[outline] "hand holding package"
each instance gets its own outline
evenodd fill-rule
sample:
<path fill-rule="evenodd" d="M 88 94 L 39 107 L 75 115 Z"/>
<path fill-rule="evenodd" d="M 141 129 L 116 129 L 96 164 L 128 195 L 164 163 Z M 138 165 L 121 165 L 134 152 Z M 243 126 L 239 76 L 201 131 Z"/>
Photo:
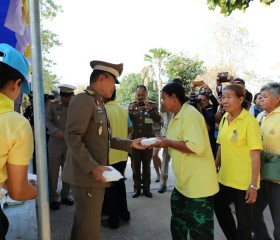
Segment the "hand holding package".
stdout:
<path fill-rule="evenodd" d="M 115 168 L 111 166 L 106 166 L 112 170 L 110 171 L 104 171 L 102 174 L 104 178 L 105 178 L 107 182 L 113 181 L 117 181 L 122 178 L 123 178 L 123 177 L 120 172 L 115 169 Z"/>
<path fill-rule="evenodd" d="M 151 137 L 153 138 L 146 138 L 141 140 L 141 145 L 145 146 L 149 146 L 161 140 L 155 137 Z"/>

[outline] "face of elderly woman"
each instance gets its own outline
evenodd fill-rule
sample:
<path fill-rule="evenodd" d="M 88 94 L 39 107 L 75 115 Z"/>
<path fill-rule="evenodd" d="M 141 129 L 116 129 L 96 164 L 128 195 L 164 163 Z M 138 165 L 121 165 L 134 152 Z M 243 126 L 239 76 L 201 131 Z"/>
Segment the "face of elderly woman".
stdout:
<path fill-rule="evenodd" d="M 261 92 L 261 105 L 262 109 L 263 109 L 270 112 L 277 108 L 279 105 L 280 100 L 280 96 L 274 96 L 269 90 L 265 90 Z"/>
<path fill-rule="evenodd" d="M 236 92 L 232 90 L 224 90 L 223 92 L 222 99 L 222 103 L 224 110 L 230 113 L 237 111 L 240 111 L 238 110 L 242 109 L 241 105 L 243 101 L 244 98 L 242 97 L 237 97 Z"/>

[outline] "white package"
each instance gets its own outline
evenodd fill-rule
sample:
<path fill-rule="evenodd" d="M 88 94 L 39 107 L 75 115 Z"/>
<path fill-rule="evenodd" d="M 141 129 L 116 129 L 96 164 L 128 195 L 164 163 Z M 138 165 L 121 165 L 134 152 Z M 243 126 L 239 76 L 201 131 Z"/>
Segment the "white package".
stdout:
<path fill-rule="evenodd" d="M 155 137 L 151 137 L 153 138 L 148 138 L 142 139 L 140 143 L 144 146 L 148 146 L 153 144 L 161 140 Z"/>
<path fill-rule="evenodd" d="M 107 182 L 116 181 L 117 181 L 122 178 L 123 178 L 123 177 L 120 172 L 115 169 L 115 168 L 111 166 L 106 166 L 112 170 L 110 171 L 104 171 L 102 174 L 104 178 L 105 178 Z"/>

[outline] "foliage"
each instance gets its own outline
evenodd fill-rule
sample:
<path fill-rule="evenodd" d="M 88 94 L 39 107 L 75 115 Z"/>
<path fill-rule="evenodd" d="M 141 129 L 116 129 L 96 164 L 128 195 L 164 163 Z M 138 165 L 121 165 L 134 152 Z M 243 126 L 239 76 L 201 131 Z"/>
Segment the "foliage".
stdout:
<path fill-rule="evenodd" d="M 220 12 L 225 15 L 229 15 L 235 10 L 241 10 L 245 11 L 249 6 L 250 2 L 254 0 L 207 0 L 207 3 L 210 10 L 214 10 L 218 5 L 221 9 Z M 276 0 L 260 0 L 261 3 L 265 5 L 269 5 Z"/>
<path fill-rule="evenodd" d="M 145 85 L 149 82 L 154 81 L 153 86 L 154 90 L 157 86 L 157 88 L 159 92 L 161 90 L 162 86 L 162 78 L 165 74 L 164 65 L 171 55 L 171 54 L 167 49 L 159 48 L 154 48 L 149 50 L 149 54 L 145 54 L 144 57 L 144 61 L 145 61 L 151 64 L 142 70 L 142 75 L 144 72 L 144 79 Z M 160 95 L 158 91 L 158 97 L 160 97 Z M 146 81 L 148 77 L 149 81 Z M 158 99 L 159 103 L 160 99 Z"/>
<path fill-rule="evenodd" d="M 40 9 L 42 20 L 41 26 L 42 32 L 42 56 L 43 73 L 44 85 L 44 89 L 46 93 L 51 93 L 52 91 L 59 82 L 59 79 L 56 74 L 53 74 L 51 70 L 55 63 L 47 57 L 50 52 L 50 48 L 51 49 L 56 46 L 60 46 L 61 44 L 56 33 L 44 28 L 43 22 L 46 20 L 51 20 L 56 17 L 59 12 L 62 12 L 62 6 L 58 5 L 55 4 L 53 0 L 41 0 L 40 3 Z"/>
<path fill-rule="evenodd" d="M 140 74 L 136 74 L 132 73 L 134 74 L 130 74 L 123 77 L 119 87 L 117 89 L 116 98 L 117 102 L 123 105 L 129 104 L 131 102 L 135 100 L 135 95 L 136 89 L 138 85 L 143 85 L 144 81 Z M 151 82 L 146 86 L 149 94 L 148 98 L 154 101 L 158 98 L 157 91 L 157 89 L 154 90 Z"/>
<path fill-rule="evenodd" d="M 154 48 L 149 50 L 149 54 L 145 54 L 144 57 L 144 61 L 145 61 L 151 64 L 148 66 L 150 67 L 150 71 L 152 72 L 151 76 L 152 76 L 159 79 L 160 82 L 161 80 L 161 76 L 164 75 L 164 70 L 163 66 L 164 64 L 168 59 L 171 54 L 168 50 L 161 48 Z"/>
<path fill-rule="evenodd" d="M 187 57 L 182 54 L 178 55 L 179 54 L 173 54 L 170 58 L 170 60 L 165 64 L 166 72 L 168 76 L 169 80 L 171 80 L 175 78 L 181 78 L 185 86 L 186 85 L 187 85 L 198 76 L 198 75 L 203 73 L 203 69 L 202 67 L 203 63 L 204 62 L 197 59 L 192 59 Z"/>

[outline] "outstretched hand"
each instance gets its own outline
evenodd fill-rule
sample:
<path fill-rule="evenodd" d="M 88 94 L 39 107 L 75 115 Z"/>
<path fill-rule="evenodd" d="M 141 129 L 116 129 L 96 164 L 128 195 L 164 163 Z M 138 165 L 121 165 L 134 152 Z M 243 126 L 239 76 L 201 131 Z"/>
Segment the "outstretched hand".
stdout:
<path fill-rule="evenodd" d="M 161 148 L 164 148 L 169 147 L 170 143 L 170 140 L 165 138 L 166 137 L 160 137 L 160 139 L 159 137 L 160 141 L 158 141 L 148 147 L 152 148 L 155 147 Z"/>
<path fill-rule="evenodd" d="M 136 138 L 138 139 L 134 139 L 132 142 L 131 147 L 136 148 L 134 149 L 144 150 L 149 147 L 147 146 L 145 146 L 141 144 L 141 140 L 144 138 Z"/>

